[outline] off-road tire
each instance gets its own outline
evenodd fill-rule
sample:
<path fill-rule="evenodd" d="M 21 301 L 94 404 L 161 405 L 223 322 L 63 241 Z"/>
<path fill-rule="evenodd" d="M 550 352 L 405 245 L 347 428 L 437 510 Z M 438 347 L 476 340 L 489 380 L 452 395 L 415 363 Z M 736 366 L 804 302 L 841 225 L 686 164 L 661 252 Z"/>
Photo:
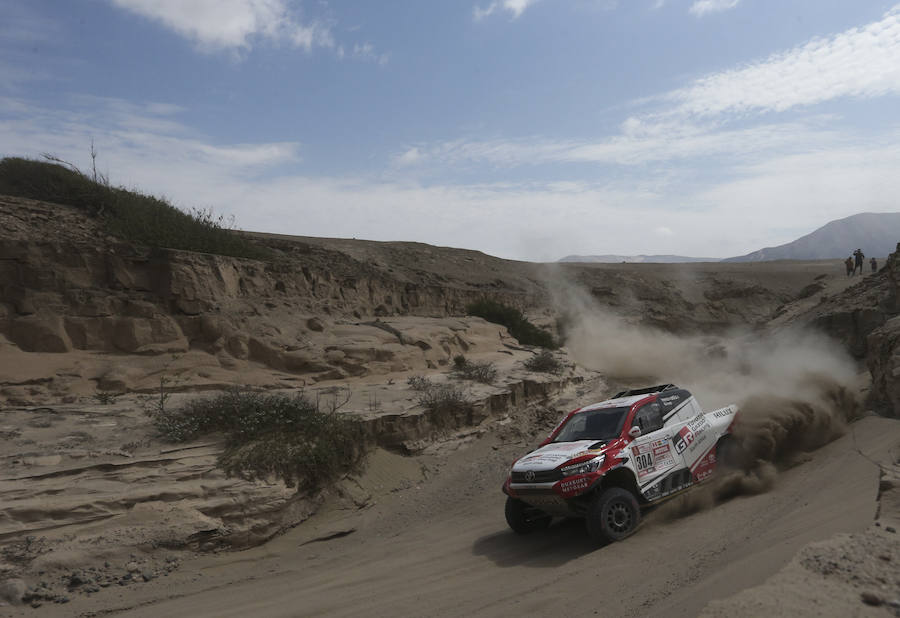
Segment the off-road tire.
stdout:
<path fill-rule="evenodd" d="M 539 529 L 545 528 L 550 524 L 552 517 L 533 507 L 517 499 L 511 497 L 507 497 L 505 508 L 506 521 L 511 529 L 518 534 L 527 534 Z"/>
<path fill-rule="evenodd" d="M 586 518 L 586 526 L 591 539 L 597 543 L 603 543 L 621 541 L 634 532 L 640 522 L 640 509 L 636 498 L 633 493 L 625 489 L 617 487 L 605 489 L 595 497 L 589 506 Z"/>

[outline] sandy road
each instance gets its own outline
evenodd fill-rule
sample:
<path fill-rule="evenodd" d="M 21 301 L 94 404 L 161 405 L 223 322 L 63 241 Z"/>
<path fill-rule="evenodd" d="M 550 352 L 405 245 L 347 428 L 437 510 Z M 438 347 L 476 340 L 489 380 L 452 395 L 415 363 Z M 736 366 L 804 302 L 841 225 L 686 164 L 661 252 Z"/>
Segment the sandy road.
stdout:
<path fill-rule="evenodd" d="M 488 438 L 431 462 L 434 478 L 379 497 L 376 506 L 352 513 L 328 512 L 263 547 L 243 552 L 200 557 L 170 576 L 139 587 L 75 600 L 65 608 L 67 615 L 184 616 L 507 616 L 511 615 L 694 616 L 711 599 L 724 597 L 759 583 L 779 569 L 804 544 L 836 533 L 863 530 L 874 518 L 878 483 L 878 467 L 855 451 L 851 434 L 809 455 L 809 460 L 781 474 L 771 492 L 738 498 L 712 509 L 670 521 L 651 515 L 636 535 L 620 543 L 592 549 L 581 521 L 561 521 L 544 532 L 521 538 L 507 530 L 502 514 L 503 496 L 498 490 L 506 465 L 523 446 L 500 446 Z M 854 425 L 855 444 L 871 458 L 884 458 L 900 441 L 900 422 L 869 417 Z M 318 536 L 353 530 L 350 534 L 326 541 L 307 542 Z M 375 474 L 406 473 L 387 464 Z"/>

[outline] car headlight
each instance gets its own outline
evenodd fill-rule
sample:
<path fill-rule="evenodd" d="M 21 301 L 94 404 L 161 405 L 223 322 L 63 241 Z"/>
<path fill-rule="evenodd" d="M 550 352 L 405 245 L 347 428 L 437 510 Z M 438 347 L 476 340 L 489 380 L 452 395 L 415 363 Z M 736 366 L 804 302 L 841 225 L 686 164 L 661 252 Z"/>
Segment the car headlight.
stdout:
<path fill-rule="evenodd" d="M 561 468 L 561 471 L 564 477 L 565 477 L 594 472 L 601 466 L 605 459 L 605 455 L 599 455 L 593 459 Z"/>

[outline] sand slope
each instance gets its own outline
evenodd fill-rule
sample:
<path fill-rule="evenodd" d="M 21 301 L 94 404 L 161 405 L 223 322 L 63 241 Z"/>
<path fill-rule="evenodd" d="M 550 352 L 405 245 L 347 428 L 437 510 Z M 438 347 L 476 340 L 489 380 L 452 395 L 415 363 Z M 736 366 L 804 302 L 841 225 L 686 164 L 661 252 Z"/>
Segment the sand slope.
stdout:
<path fill-rule="evenodd" d="M 854 441 L 870 459 L 884 459 L 900 438 L 897 421 L 871 417 L 854 424 L 852 433 L 810 455 L 809 460 L 781 474 L 772 492 L 741 498 L 672 522 L 650 516 L 641 530 L 627 541 L 593 549 L 579 521 L 561 521 L 544 533 L 519 538 L 505 527 L 499 485 L 514 446 L 502 446 L 491 436 L 449 455 L 421 459 L 429 476 L 440 469 L 438 477 L 425 480 L 413 469 L 387 465 L 404 489 L 386 488 L 373 507 L 360 511 L 334 511 L 318 514 L 312 521 L 259 549 L 191 559 L 178 572 L 117 597 L 116 593 L 74 601 L 64 608 L 48 608 L 47 615 L 83 615 L 91 611 L 120 610 L 124 616 L 348 616 L 361 615 L 500 616 L 517 615 L 695 616 L 710 602 L 757 584 L 787 562 L 802 545 L 840 533 L 860 533 L 875 518 L 879 469 L 854 449 Z"/>

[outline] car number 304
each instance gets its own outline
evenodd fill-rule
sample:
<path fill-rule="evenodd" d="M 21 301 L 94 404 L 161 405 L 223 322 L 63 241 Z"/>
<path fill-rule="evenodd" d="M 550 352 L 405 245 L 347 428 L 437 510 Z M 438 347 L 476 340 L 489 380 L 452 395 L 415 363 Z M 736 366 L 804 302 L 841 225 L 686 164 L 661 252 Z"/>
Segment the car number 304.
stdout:
<path fill-rule="evenodd" d="M 638 470 L 643 470 L 649 468 L 653 466 L 653 459 L 651 451 L 646 453 L 637 455 L 635 459 L 635 463 Z"/>

